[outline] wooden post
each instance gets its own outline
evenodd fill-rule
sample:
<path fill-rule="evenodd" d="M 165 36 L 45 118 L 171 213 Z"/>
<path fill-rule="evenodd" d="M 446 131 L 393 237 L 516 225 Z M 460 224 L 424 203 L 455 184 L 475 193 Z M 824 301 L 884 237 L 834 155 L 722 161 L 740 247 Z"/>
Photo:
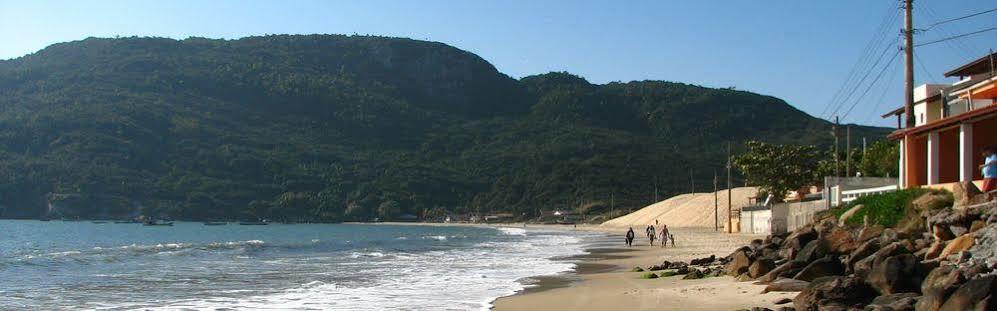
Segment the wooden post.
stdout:
<path fill-rule="evenodd" d="M 732 143 L 728 142 L 727 163 L 727 181 L 728 203 L 728 212 L 727 229 L 728 233 L 732 233 L 732 223 L 731 219 L 732 215 L 732 193 L 731 186 L 732 188 L 731 173 L 731 168 L 732 164 L 731 157 L 731 144 Z"/>
<path fill-rule="evenodd" d="M 718 206 L 718 181 L 716 169 L 714 169 L 714 177 L 713 181 L 715 198 L 715 209 L 714 213 L 715 217 L 715 231 L 719 231 L 719 227 Z"/>
<path fill-rule="evenodd" d="M 850 158 L 851 158 L 850 137 L 850 126 L 846 124 L 846 172 L 845 176 L 847 177 L 851 177 L 851 166 L 850 168 L 851 163 Z"/>

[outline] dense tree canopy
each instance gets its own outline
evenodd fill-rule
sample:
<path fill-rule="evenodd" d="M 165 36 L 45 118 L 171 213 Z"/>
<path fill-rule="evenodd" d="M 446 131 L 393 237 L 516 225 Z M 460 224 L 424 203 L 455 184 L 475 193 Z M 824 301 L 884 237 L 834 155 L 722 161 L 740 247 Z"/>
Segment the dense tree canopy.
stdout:
<path fill-rule="evenodd" d="M 638 207 L 649 203 L 655 178 L 663 195 L 689 191 L 689 170 L 703 188 L 726 157 L 719 143 L 752 140 L 827 146 L 829 123 L 809 116 L 776 98 L 730 89 L 714 89 L 678 83 L 649 81 L 596 85 L 568 73 L 551 73 L 513 80 L 476 55 L 443 44 L 397 38 L 328 35 L 288 36 L 280 35 L 227 40 L 142 38 L 90 39 L 57 44 L 25 57 L 0 62 L 0 217 L 126 217 L 141 214 L 187 219 L 280 219 L 292 221 L 343 221 L 407 215 L 439 217 L 451 213 L 507 211 L 520 215 L 535 215 L 538 209 L 574 207 L 615 197 L 617 207 Z M 857 127 L 853 132 L 876 139 L 885 134 L 884 129 Z"/>

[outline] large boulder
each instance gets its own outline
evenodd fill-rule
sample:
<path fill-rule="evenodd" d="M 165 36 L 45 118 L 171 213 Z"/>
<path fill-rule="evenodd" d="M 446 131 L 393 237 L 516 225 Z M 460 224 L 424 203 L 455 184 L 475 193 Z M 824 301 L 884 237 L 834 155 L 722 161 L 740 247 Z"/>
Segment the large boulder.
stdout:
<path fill-rule="evenodd" d="M 864 208 L 864 205 L 860 204 L 856 204 L 856 205 L 850 208 L 841 215 L 838 219 L 838 224 L 844 226 L 847 220 L 854 216 L 857 212 Z"/>
<path fill-rule="evenodd" d="M 932 260 L 938 258 L 946 246 L 946 242 L 942 241 L 935 241 L 925 249 L 924 258 L 926 260 Z"/>
<path fill-rule="evenodd" d="M 975 185 L 975 184 L 969 181 L 963 181 L 965 182 L 960 182 L 955 185 L 952 190 L 953 198 L 953 207 L 958 208 L 978 204 L 985 200 L 984 196 L 980 195 L 982 192 Z"/>
<path fill-rule="evenodd" d="M 928 310 L 933 311 L 939 309 L 951 293 L 955 291 L 964 280 L 962 274 L 953 265 L 945 265 L 934 269 L 927 275 L 921 285 L 922 298 L 918 299 L 917 310 Z"/>
<path fill-rule="evenodd" d="M 751 252 L 750 249 L 741 248 L 731 254 L 731 258 L 730 262 L 726 265 L 725 269 L 728 275 L 733 276 L 738 276 L 747 272 L 752 262 Z"/>
<path fill-rule="evenodd" d="M 769 258 L 759 258 L 750 265 L 748 269 L 748 273 L 751 278 L 758 278 L 766 274 L 776 267 L 775 265 L 775 261 Z"/>
<path fill-rule="evenodd" d="M 968 281 L 961 286 L 949 296 L 939 310 L 944 311 L 979 310 L 993 310 L 997 309 L 997 297 L 994 297 L 994 293 L 997 292 L 997 276 L 993 275 L 986 275 Z"/>
<path fill-rule="evenodd" d="M 969 249 L 973 246 L 974 242 L 973 236 L 970 234 L 964 234 L 949 242 L 944 248 L 941 252 L 938 257 L 944 259 L 950 255 L 958 253 Z"/>
<path fill-rule="evenodd" d="M 856 262 L 853 267 L 853 271 L 857 277 L 866 278 L 869 274 L 873 267 L 878 266 L 881 262 L 890 257 L 910 252 L 903 242 L 895 242 L 883 247 L 871 255 L 867 256 L 867 257 Z"/>
<path fill-rule="evenodd" d="M 860 308 L 868 304 L 876 296 L 875 291 L 860 279 L 853 276 L 842 277 L 842 276 L 829 277 L 819 278 L 813 281 L 806 289 L 801 292 L 793 299 L 794 303 L 795 309 L 799 311 L 813 311 L 831 309 L 839 309 L 844 310 L 850 308 Z"/>
<path fill-rule="evenodd" d="M 894 256 L 888 257 L 874 265 L 865 280 L 882 295 L 886 295 L 909 292 L 917 292 L 920 288 L 923 276 L 918 259 L 913 254 L 902 254 Z"/>
<path fill-rule="evenodd" d="M 776 267 L 758 279 L 759 282 L 766 283 L 771 282 L 780 278 L 791 278 L 794 276 L 805 267 L 806 267 L 808 263 L 794 260 L 790 260 Z"/>
<path fill-rule="evenodd" d="M 809 264 L 793 277 L 795 279 L 805 281 L 812 281 L 820 277 L 833 276 L 844 274 L 845 269 L 841 262 L 835 256 L 827 256 L 825 257 L 814 261 Z"/>
<path fill-rule="evenodd" d="M 854 271 L 854 267 L 855 263 L 873 254 L 880 249 L 880 239 L 871 239 L 866 241 L 860 246 L 856 249 L 850 254 L 845 262 L 845 267 L 847 272 Z"/>
<path fill-rule="evenodd" d="M 818 235 L 816 231 L 814 231 L 812 225 L 808 225 L 793 231 L 793 232 L 787 235 L 782 244 L 782 248 L 785 252 L 781 255 L 786 258 L 794 258 L 801 249 L 810 242 L 816 239 Z"/>
<path fill-rule="evenodd" d="M 875 298 L 864 310 L 879 311 L 915 311 L 915 305 L 919 297 L 918 293 L 899 293 L 897 294 L 884 295 Z"/>
<path fill-rule="evenodd" d="M 861 229 L 858 235 L 857 242 L 862 243 L 877 238 L 881 236 L 885 228 L 881 225 L 874 225 L 870 226 L 866 226 Z"/>
<path fill-rule="evenodd" d="M 851 231 L 840 227 L 833 228 L 832 230 L 823 237 L 827 244 L 828 249 L 831 253 L 842 254 L 847 254 L 857 248 L 859 244 Z"/>
<path fill-rule="evenodd" d="M 806 244 L 797 254 L 795 258 L 796 260 L 806 262 L 811 262 L 819 258 L 821 258 L 827 255 L 829 251 L 827 244 L 823 239 L 815 239 Z"/>
<path fill-rule="evenodd" d="M 767 285 L 765 289 L 762 292 L 762 294 L 770 292 L 799 292 L 805 290 L 810 284 L 810 282 L 797 280 L 793 279 L 783 278 L 774 281 Z"/>

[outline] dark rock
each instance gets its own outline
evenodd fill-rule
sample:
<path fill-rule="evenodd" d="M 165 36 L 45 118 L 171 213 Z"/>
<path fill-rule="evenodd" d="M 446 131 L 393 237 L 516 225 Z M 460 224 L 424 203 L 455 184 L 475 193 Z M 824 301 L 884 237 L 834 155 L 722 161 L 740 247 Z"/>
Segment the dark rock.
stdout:
<path fill-rule="evenodd" d="M 862 228 L 859 233 L 857 240 L 860 244 L 870 240 L 880 237 L 885 228 L 881 225 L 873 225 L 871 226 L 867 226 Z"/>
<path fill-rule="evenodd" d="M 775 311 L 768 308 L 760 307 L 755 307 L 750 310 L 752 311 Z"/>
<path fill-rule="evenodd" d="M 921 285 L 922 298 L 918 300 L 916 310 L 938 310 L 942 305 L 947 297 L 959 287 L 957 286 L 965 280 L 955 266 L 945 265 L 931 270 L 925 278 Z"/>
<path fill-rule="evenodd" d="M 711 256 L 703 258 L 694 259 L 690 261 L 689 265 L 700 266 L 707 265 L 712 263 L 716 260 L 716 256 L 715 255 L 711 255 Z"/>
<path fill-rule="evenodd" d="M 900 293 L 896 294 L 885 295 L 877 297 L 867 306 L 865 310 L 886 311 L 914 311 L 917 300 L 920 296 L 916 293 Z"/>
<path fill-rule="evenodd" d="M 817 259 L 825 256 L 828 252 L 828 248 L 825 242 L 821 239 L 816 239 L 806 244 L 799 252 L 795 258 L 796 260 L 806 262 L 811 262 Z"/>
<path fill-rule="evenodd" d="M 791 260 L 778 266 L 767 273 L 758 279 L 761 282 L 766 283 L 771 282 L 777 279 L 782 278 L 791 278 L 794 276 L 808 264 L 801 261 Z"/>
<path fill-rule="evenodd" d="M 919 290 L 923 277 L 922 271 L 920 271 L 920 265 L 916 257 L 911 254 L 901 254 L 894 256 L 888 257 L 883 260 L 876 262 L 868 274 L 866 281 L 882 295 L 887 295 L 899 293 L 916 292 Z"/>
<path fill-rule="evenodd" d="M 989 275 L 972 279 L 966 282 L 951 294 L 939 310 L 944 311 L 975 310 L 992 310 L 997 309 L 997 297 L 994 297 L 994 293 L 997 292 L 997 276 L 993 275 Z"/>
<path fill-rule="evenodd" d="M 852 307 L 860 306 L 868 304 L 876 295 L 872 288 L 867 285 L 860 279 L 853 276 L 842 277 L 840 276 L 826 277 L 816 279 L 804 290 L 797 295 L 793 300 L 796 310 L 813 311 L 831 309 L 839 309 L 843 310 Z"/>
<path fill-rule="evenodd" d="M 659 265 L 655 265 L 651 266 L 646 270 L 651 271 L 658 271 L 666 269 L 666 268 Z"/>
<path fill-rule="evenodd" d="M 845 262 L 846 272 L 849 272 L 853 271 L 855 263 L 873 254 L 880 249 L 880 239 L 870 239 L 865 242 L 850 254 L 848 258 Z"/>
<path fill-rule="evenodd" d="M 754 278 L 758 278 L 766 274 L 775 268 L 775 264 L 774 260 L 766 258 L 761 258 L 756 260 L 749 266 L 748 271 L 750 277 Z"/>
<path fill-rule="evenodd" d="M 802 291 L 807 288 L 810 284 L 810 282 L 786 278 L 782 278 L 784 279 L 779 279 L 772 282 L 766 286 L 762 293 L 775 292 L 797 292 Z"/>
<path fill-rule="evenodd" d="M 795 311 L 795 309 L 794 307 L 786 306 L 782 306 L 778 308 L 777 311 Z"/>
<path fill-rule="evenodd" d="M 818 236 L 812 225 L 808 225 L 794 231 L 788 235 L 782 245 L 782 249 L 786 251 L 782 257 L 791 258 L 795 257 L 797 252 L 798 252 L 807 244 L 811 241 L 815 240 Z"/>
<path fill-rule="evenodd" d="M 923 258 L 926 260 L 932 260 L 938 257 L 941 253 L 946 245 L 945 241 L 935 241 L 930 245 L 926 248 L 924 250 Z"/>
<path fill-rule="evenodd" d="M 650 272 L 646 272 L 640 276 L 640 278 L 645 279 L 655 279 L 659 277 L 657 274 Z"/>
<path fill-rule="evenodd" d="M 705 277 L 706 275 L 701 271 L 697 269 L 690 269 L 690 271 L 682 278 L 685 279 L 701 279 Z"/>
<path fill-rule="evenodd" d="M 976 220 L 971 223 L 971 225 L 969 231 L 971 233 L 973 233 L 986 226 L 986 222 L 983 220 Z"/>
<path fill-rule="evenodd" d="M 750 246 L 752 250 L 758 250 L 764 243 L 762 239 L 755 239 L 750 242 Z"/>
<path fill-rule="evenodd" d="M 901 238 L 901 234 L 895 230 L 888 228 L 884 229 L 880 237 L 880 245 L 888 245 L 895 242 L 899 241 Z"/>
<path fill-rule="evenodd" d="M 744 250 L 743 248 L 736 251 L 732 254 L 731 260 L 726 266 L 726 270 L 728 275 L 733 276 L 737 276 L 747 272 L 752 262 L 752 258 L 749 254 L 749 250 Z"/>
<path fill-rule="evenodd" d="M 809 264 L 793 277 L 794 279 L 806 281 L 812 281 L 820 277 L 842 275 L 845 271 L 844 267 L 841 262 L 832 256 L 828 256 L 814 261 Z"/>
<path fill-rule="evenodd" d="M 790 303 L 792 302 L 792 299 L 788 298 L 782 298 L 775 301 L 774 300 L 774 304 L 778 305 Z"/>
<path fill-rule="evenodd" d="M 932 225 L 932 235 L 936 240 L 941 241 L 945 241 L 950 240 L 956 237 L 949 228 L 948 226 L 938 224 Z"/>
<path fill-rule="evenodd" d="M 825 234 L 822 239 L 826 241 L 829 252 L 839 254 L 847 254 L 857 248 L 858 244 L 853 234 L 848 230 L 840 227 L 832 228 L 829 233 Z"/>
<path fill-rule="evenodd" d="M 630 271 L 633 272 L 641 272 L 646 271 L 643 268 L 639 267 L 635 267 Z"/>
<path fill-rule="evenodd" d="M 881 248 L 873 254 L 856 262 L 853 267 L 853 271 L 857 277 L 866 278 L 873 267 L 876 266 L 886 258 L 910 252 L 903 242 L 895 242 Z"/>
<path fill-rule="evenodd" d="M 679 266 L 676 270 L 675 268 L 677 274 L 685 274 L 689 273 L 691 269 L 687 266 L 683 266 Z"/>

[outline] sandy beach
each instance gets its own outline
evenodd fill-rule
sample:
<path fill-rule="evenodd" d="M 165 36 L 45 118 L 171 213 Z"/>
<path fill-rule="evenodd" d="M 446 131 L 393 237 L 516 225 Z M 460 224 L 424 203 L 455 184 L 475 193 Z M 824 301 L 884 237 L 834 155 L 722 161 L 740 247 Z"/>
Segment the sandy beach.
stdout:
<path fill-rule="evenodd" d="M 623 229 L 594 226 L 583 226 L 575 230 L 606 231 L 609 235 L 591 242 L 590 254 L 565 259 L 575 261 L 578 265 L 574 273 L 558 276 L 547 276 L 535 278 L 537 286 L 515 295 L 501 298 L 495 301 L 493 310 L 733 310 L 757 307 L 776 308 L 775 301 L 781 298 L 792 298 L 796 293 L 774 293 L 760 294 L 764 286 L 754 285 L 750 282 L 737 282 L 734 278 L 726 276 L 683 281 L 681 276 L 653 279 L 640 279 L 640 272 L 628 272 L 635 266 L 645 267 L 665 261 L 685 261 L 710 255 L 725 256 L 738 247 L 748 244 L 750 240 L 763 237 L 756 235 L 718 233 L 706 228 L 675 228 L 671 229 L 677 240 L 676 247 L 648 246 L 647 240 L 639 233 L 634 247 L 628 248 L 622 244 Z"/>

